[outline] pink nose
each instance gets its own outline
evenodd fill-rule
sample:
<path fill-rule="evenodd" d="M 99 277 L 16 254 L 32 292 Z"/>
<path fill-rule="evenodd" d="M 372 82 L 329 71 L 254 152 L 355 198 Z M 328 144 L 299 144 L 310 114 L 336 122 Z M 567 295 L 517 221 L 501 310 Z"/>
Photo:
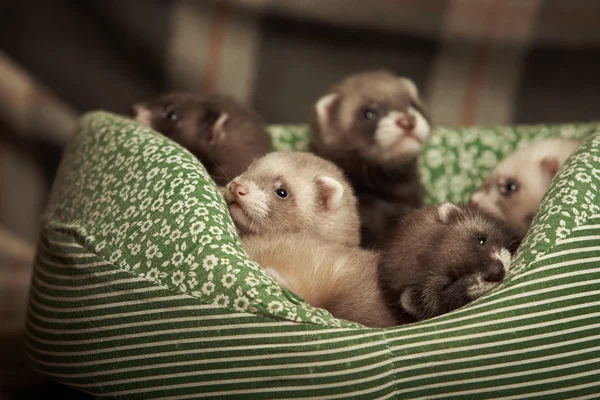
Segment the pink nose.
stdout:
<path fill-rule="evenodd" d="M 473 207 L 477 207 L 478 205 L 477 201 L 475 201 L 471 196 L 468 201 L 468 205 Z"/>
<path fill-rule="evenodd" d="M 244 196 L 249 193 L 248 192 L 248 188 L 246 186 L 235 181 L 232 181 L 230 185 L 231 193 L 237 196 Z"/>
<path fill-rule="evenodd" d="M 398 126 L 406 131 L 411 131 L 415 128 L 416 122 L 416 120 L 414 116 L 410 114 L 407 114 L 397 120 L 396 123 Z"/>

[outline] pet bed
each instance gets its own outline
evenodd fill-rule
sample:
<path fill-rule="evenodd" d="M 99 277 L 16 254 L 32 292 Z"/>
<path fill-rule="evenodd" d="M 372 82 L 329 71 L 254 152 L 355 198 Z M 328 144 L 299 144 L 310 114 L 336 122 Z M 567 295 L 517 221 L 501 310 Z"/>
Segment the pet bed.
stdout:
<path fill-rule="evenodd" d="M 479 128 L 436 128 L 421 157 L 422 178 L 429 204 L 444 201 L 462 202 L 504 156 L 526 141 L 543 137 L 581 138 L 584 142 L 559 171 L 502 285 L 473 303 L 451 313 L 424 322 L 387 329 L 372 329 L 332 317 L 327 311 L 314 308 L 275 282 L 244 253 L 225 205 L 201 164 L 189 152 L 148 128 L 111 113 L 95 112 L 83 116 L 64 154 L 43 221 L 32 284 L 27 322 L 28 356 L 35 367 L 56 380 L 99 397 L 182 399 L 223 396 L 242 399 L 279 398 L 400 398 L 404 399 L 523 398 L 600 398 L 600 124 Z M 309 138 L 306 126 L 270 126 L 276 151 L 307 150 Z"/>

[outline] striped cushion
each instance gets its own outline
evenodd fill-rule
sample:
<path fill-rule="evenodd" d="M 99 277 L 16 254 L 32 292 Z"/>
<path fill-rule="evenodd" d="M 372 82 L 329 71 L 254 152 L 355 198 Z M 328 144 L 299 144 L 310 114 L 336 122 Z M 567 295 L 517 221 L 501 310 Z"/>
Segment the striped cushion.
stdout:
<path fill-rule="evenodd" d="M 504 128 L 438 129 L 422 155 L 423 178 L 430 204 L 444 200 L 462 201 L 504 155 L 531 138 L 555 136 L 585 138 L 584 144 L 559 172 L 512 267 L 512 271 L 501 287 L 466 307 L 428 321 L 391 329 L 371 329 L 332 317 L 327 311 L 313 308 L 291 292 L 281 288 L 243 252 L 224 203 L 201 165 L 186 151 L 151 130 L 114 115 L 98 112 L 85 115 L 66 151 L 45 217 L 39 242 L 28 315 L 28 355 L 37 368 L 61 382 L 100 397 L 185 399 L 226 395 L 241 398 L 500 398 L 596 398 L 600 396 L 600 304 L 597 300 L 600 286 L 600 199 L 600 129 L 595 125 L 548 126 Z M 305 150 L 308 141 L 305 128 L 273 126 L 271 130 L 277 150 Z"/>

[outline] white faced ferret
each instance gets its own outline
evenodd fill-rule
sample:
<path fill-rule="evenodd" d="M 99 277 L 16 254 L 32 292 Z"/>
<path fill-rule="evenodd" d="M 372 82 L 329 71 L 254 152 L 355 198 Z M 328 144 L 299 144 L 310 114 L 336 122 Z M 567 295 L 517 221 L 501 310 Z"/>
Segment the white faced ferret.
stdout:
<path fill-rule="evenodd" d="M 459 308 L 483 295 L 499 285 L 508 272 L 511 258 L 508 248 L 512 237 L 502 224 L 489 218 L 479 211 L 472 208 L 445 203 L 441 205 L 428 207 L 416 210 L 406 216 L 381 255 L 381 261 L 379 265 L 379 283 L 387 298 L 388 303 L 395 312 L 400 323 L 408 323 L 435 317 Z"/>
<path fill-rule="evenodd" d="M 542 200 L 559 168 L 572 153 L 580 145 L 580 141 L 560 139 L 541 139 L 525 145 L 500 162 L 491 174 L 469 198 L 469 204 L 479 209 L 492 217 L 504 222 L 514 233 L 517 240 L 522 240 L 525 236 Z"/>
<path fill-rule="evenodd" d="M 218 185 L 224 185 L 247 168 L 254 159 L 263 155 L 272 150 L 271 138 L 265 129 L 265 121 L 256 113 L 227 96 L 213 95 L 206 96 L 192 93 L 170 93 L 156 99 L 140 102 L 132 107 L 132 118 L 142 124 L 150 127 L 186 148 L 203 163 L 208 172 Z"/>
<path fill-rule="evenodd" d="M 359 244 L 359 222 L 356 198 L 342 171 L 332 163 L 311 153 L 289 152 L 273 152 L 253 162 L 245 172 L 231 181 L 224 189 L 224 197 L 233 220 L 241 236 L 276 234 L 291 232 L 310 232 L 328 240 L 355 246 Z"/>
<path fill-rule="evenodd" d="M 253 236 L 242 238 L 244 248 L 250 257 L 265 268 L 273 277 L 280 284 L 301 297 L 314 307 L 323 308 L 329 311 L 333 316 L 362 324 L 369 327 L 389 327 L 398 324 L 393 312 L 386 304 L 386 300 L 378 285 L 377 277 L 378 253 L 326 240 L 313 234 L 302 232 L 300 233 L 286 233 L 281 235 Z"/>
<path fill-rule="evenodd" d="M 422 106 L 417 88 L 413 82 L 386 71 L 372 71 L 352 75 L 333 87 L 316 103 L 311 120 L 311 146 L 314 153 L 332 161 L 341 167 L 349 178 L 359 199 L 362 235 L 362 244 L 367 247 L 380 245 L 400 218 L 412 209 L 422 206 L 423 201 L 417 162 L 417 158 L 430 133 L 430 124 Z"/>

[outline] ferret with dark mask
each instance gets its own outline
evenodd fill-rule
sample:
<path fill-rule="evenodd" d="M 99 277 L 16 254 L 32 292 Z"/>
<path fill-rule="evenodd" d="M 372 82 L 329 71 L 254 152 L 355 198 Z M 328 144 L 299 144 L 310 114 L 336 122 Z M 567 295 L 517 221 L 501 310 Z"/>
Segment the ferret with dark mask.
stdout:
<path fill-rule="evenodd" d="M 132 107 L 132 118 L 139 123 L 148 126 L 186 148 L 201 161 L 217 185 L 224 185 L 236 176 L 244 172 L 254 159 L 263 155 L 272 150 L 271 138 L 265 129 L 265 122 L 259 115 L 229 97 L 218 95 L 207 96 L 189 93 L 171 93 L 158 98 L 138 103 Z"/>
<path fill-rule="evenodd" d="M 356 198 L 342 171 L 332 163 L 311 153 L 291 152 L 272 152 L 253 162 L 247 171 L 233 179 L 224 189 L 223 194 L 233 220 L 241 236 L 280 234 L 288 232 L 309 232 L 330 241 L 341 243 L 351 246 L 359 246 L 359 222 Z"/>
<path fill-rule="evenodd" d="M 500 162 L 479 188 L 472 193 L 469 199 L 469 204 L 492 217 L 504 222 L 515 233 L 515 237 L 520 241 L 524 238 L 544 196 L 548 189 L 552 180 L 565 161 L 580 145 L 580 141 L 561 139 L 541 139 L 530 143 L 520 148 Z"/>
<path fill-rule="evenodd" d="M 442 315 L 463 306 L 485 294 L 499 285 L 508 273 L 511 260 L 511 254 L 508 248 L 512 239 L 510 234 L 501 223 L 491 219 L 476 209 L 447 203 L 413 211 L 405 217 L 382 253 L 378 273 L 380 286 L 387 298 L 387 302 L 395 313 L 399 323 L 410 323 Z"/>
<path fill-rule="evenodd" d="M 349 178 L 359 199 L 361 223 L 361 244 L 367 248 L 379 246 L 388 238 L 390 230 L 394 228 L 402 216 L 410 211 L 423 205 L 423 198 L 417 161 L 417 157 L 430 134 L 430 123 L 421 103 L 417 88 L 412 81 L 382 70 L 361 73 L 348 77 L 330 89 L 314 106 L 311 121 L 311 148 L 314 153 L 339 165 Z"/>

